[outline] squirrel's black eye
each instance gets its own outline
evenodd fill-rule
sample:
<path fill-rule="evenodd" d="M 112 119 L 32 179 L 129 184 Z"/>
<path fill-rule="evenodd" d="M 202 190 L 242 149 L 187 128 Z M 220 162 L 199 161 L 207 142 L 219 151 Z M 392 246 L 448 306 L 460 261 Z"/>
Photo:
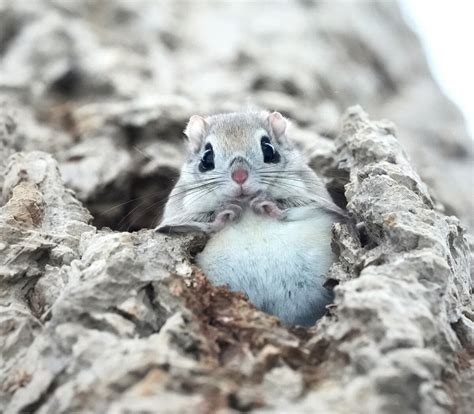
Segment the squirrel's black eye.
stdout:
<path fill-rule="evenodd" d="M 271 143 L 270 138 L 267 136 L 263 136 L 261 139 L 261 147 L 264 158 L 264 162 L 267 163 L 278 163 L 280 160 L 280 155 L 275 149 Z"/>
<path fill-rule="evenodd" d="M 204 152 L 201 159 L 199 166 L 199 172 L 203 172 L 215 169 L 214 160 L 214 154 L 212 146 L 210 143 L 207 143 L 204 148 Z"/>

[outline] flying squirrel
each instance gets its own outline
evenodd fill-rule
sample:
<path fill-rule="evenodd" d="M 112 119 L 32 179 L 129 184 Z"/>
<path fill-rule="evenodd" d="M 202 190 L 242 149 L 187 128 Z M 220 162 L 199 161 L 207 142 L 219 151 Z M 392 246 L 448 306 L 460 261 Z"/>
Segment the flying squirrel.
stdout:
<path fill-rule="evenodd" d="M 334 203 L 323 182 L 308 165 L 306 159 L 287 134 L 288 122 L 279 112 L 248 111 L 207 116 L 192 115 L 184 132 L 189 142 L 189 155 L 181 170 L 180 177 L 168 199 L 162 219 L 156 231 L 167 233 L 201 230 L 211 236 L 204 249 L 196 258 L 197 264 L 214 284 L 228 286 L 231 290 L 243 292 L 256 307 L 281 319 L 284 324 L 310 326 L 326 312 L 326 306 L 333 301 L 333 292 L 324 287 L 325 276 L 334 259 L 331 249 L 331 230 L 333 223 L 344 219 L 347 214 Z"/>

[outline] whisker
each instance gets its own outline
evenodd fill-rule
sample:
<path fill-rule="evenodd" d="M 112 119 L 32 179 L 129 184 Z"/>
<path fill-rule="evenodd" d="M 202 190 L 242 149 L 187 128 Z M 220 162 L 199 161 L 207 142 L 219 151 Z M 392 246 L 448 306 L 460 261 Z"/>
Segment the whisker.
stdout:
<path fill-rule="evenodd" d="M 142 210 L 142 213 L 147 211 L 153 208 L 161 209 L 169 200 L 182 195 L 186 194 L 190 196 L 197 195 L 203 193 L 210 192 L 210 190 L 215 188 L 223 183 L 223 181 L 218 182 L 208 183 L 193 186 L 186 189 L 177 193 L 171 194 L 163 199 L 153 203 Z M 134 208 L 126 215 L 121 219 L 118 225 L 120 227 L 122 223 L 141 206 L 141 204 Z M 127 229 L 128 231 L 133 223 L 137 220 L 132 220 Z"/>
<path fill-rule="evenodd" d="M 153 157 L 142 150 L 135 145 L 133 145 L 133 149 L 135 149 L 135 150 L 146 158 L 150 160 L 153 160 Z"/>
<path fill-rule="evenodd" d="M 220 178 L 216 178 L 218 177 L 210 179 L 197 182 L 196 184 L 198 185 L 202 184 L 211 183 L 217 180 L 220 180 Z M 179 185 L 174 186 L 174 190 L 176 188 L 184 188 L 195 184 L 181 184 Z"/>
<path fill-rule="evenodd" d="M 289 169 L 277 170 L 266 167 L 261 167 L 263 168 L 256 169 L 256 171 L 263 171 L 267 173 L 310 173 L 314 171 L 306 169 L 302 170 L 295 170 Z"/>
<path fill-rule="evenodd" d="M 134 198 L 122 203 L 119 203 L 113 206 L 108 209 L 104 210 L 101 214 L 105 214 L 110 212 L 117 208 L 122 207 L 140 199 L 149 198 L 158 194 L 171 191 L 172 190 L 159 190 L 161 191 L 152 192 L 145 195 Z"/>
<path fill-rule="evenodd" d="M 262 183 L 276 187 L 284 190 L 290 192 L 295 189 L 295 186 L 293 186 L 287 183 L 279 182 L 276 183 L 263 180 L 262 179 Z M 313 193 L 311 193 L 305 197 L 316 202 L 319 200 L 326 203 L 330 203 L 333 204 L 333 203 L 332 199 L 323 197 Z"/>
<path fill-rule="evenodd" d="M 301 183 L 314 185 L 320 188 L 321 188 L 325 187 L 324 183 L 317 179 L 307 178 L 296 177 L 276 176 L 267 176 L 263 174 L 259 177 L 273 180 L 272 183 L 276 183 L 278 181 L 288 181 L 297 183 Z"/>
<path fill-rule="evenodd" d="M 312 172 L 313 173 L 317 174 L 318 173 L 313 170 L 271 170 L 267 168 L 262 168 L 255 170 L 258 172 L 263 172 L 271 174 L 283 173 L 298 174 L 307 174 Z M 319 174 L 316 176 L 323 178 L 342 178 L 347 179 L 347 174 L 338 174 L 331 172 L 323 174 Z"/>
<path fill-rule="evenodd" d="M 191 191 L 206 187 L 209 187 L 215 185 L 221 184 L 225 181 L 216 181 L 216 182 L 200 184 L 193 187 L 191 187 L 177 193 L 171 194 L 170 194 L 169 198 L 172 198 L 186 193 Z"/>
<path fill-rule="evenodd" d="M 293 191 L 297 188 L 302 190 L 306 189 L 303 187 L 299 187 L 287 183 L 279 182 L 276 183 L 271 181 L 265 180 L 261 180 L 261 182 L 269 186 L 271 186 L 274 188 L 280 188 L 291 193 L 292 189 Z"/>
<path fill-rule="evenodd" d="M 124 221 L 139 208 L 141 207 L 143 203 L 141 203 L 126 214 L 119 222 L 117 226 L 120 229 L 121 226 Z M 128 231 L 133 223 L 133 221 L 127 228 L 126 230 Z M 144 211 L 149 210 L 150 206 L 143 210 Z M 154 202 L 152 205 L 155 204 Z"/>
<path fill-rule="evenodd" d="M 212 188 L 206 188 L 202 189 L 199 193 L 192 194 L 191 196 L 192 198 L 192 202 L 196 203 L 198 201 L 204 197 L 205 196 L 209 194 L 216 189 L 217 189 L 222 186 L 220 185 L 217 186 Z"/>
<path fill-rule="evenodd" d="M 258 175 L 265 175 L 269 177 L 277 176 L 278 177 L 294 177 L 304 179 L 310 179 L 316 181 L 322 180 L 320 178 L 316 176 L 316 177 L 309 175 L 303 175 L 298 173 L 284 172 L 279 173 L 271 174 L 264 172 L 263 172 Z"/>
<path fill-rule="evenodd" d="M 208 186 L 201 188 L 200 188 L 195 191 L 191 192 L 192 193 L 188 196 L 193 200 L 190 200 L 194 203 L 195 203 L 202 198 L 207 195 L 211 193 L 212 191 L 221 186 L 222 183 L 217 185 L 210 187 L 212 186 Z M 155 226 L 155 227 L 159 224 L 158 222 L 158 218 L 156 218 L 154 222 Z M 188 215 L 190 216 L 189 220 L 193 219 L 192 218 L 192 215 Z"/>

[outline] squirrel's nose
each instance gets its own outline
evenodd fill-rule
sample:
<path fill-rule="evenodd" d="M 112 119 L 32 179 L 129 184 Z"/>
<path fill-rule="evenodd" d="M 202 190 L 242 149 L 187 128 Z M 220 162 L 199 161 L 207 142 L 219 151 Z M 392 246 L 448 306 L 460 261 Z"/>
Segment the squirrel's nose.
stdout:
<path fill-rule="evenodd" d="M 232 172 L 232 178 L 235 182 L 239 184 L 243 184 L 247 179 L 248 177 L 248 173 L 246 170 L 242 169 L 236 169 L 236 170 Z"/>

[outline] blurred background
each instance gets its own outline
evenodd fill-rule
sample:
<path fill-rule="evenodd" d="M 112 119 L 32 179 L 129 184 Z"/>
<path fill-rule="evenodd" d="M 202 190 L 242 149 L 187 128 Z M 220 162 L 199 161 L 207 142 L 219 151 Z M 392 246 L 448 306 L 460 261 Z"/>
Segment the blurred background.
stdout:
<path fill-rule="evenodd" d="M 443 204 L 448 214 L 456 214 L 468 225 L 473 225 L 474 147 L 462 111 L 472 123 L 472 60 L 467 49 L 469 2 L 379 1 L 237 1 L 73 0 L 0 0 L 0 124 L 4 130 L 0 140 L 0 169 L 12 152 L 22 150 L 43 150 L 55 155 L 66 183 L 90 209 L 97 225 L 126 231 L 155 226 L 167 194 L 177 176 L 184 154 L 182 131 L 189 116 L 242 109 L 252 104 L 280 111 L 293 120 L 293 135 L 317 169 L 318 161 L 332 150 L 342 113 L 351 105 L 361 104 L 373 119 L 386 118 L 396 123 L 398 137 L 436 199 Z"/>
<path fill-rule="evenodd" d="M 403 12 L 409 23 L 418 34 L 422 42 L 432 73 L 444 92 L 458 105 L 465 116 L 470 136 L 474 139 L 474 85 L 472 77 L 474 70 L 474 55 L 469 52 L 472 47 L 470 43 L 474 35 L 474 28 L 470 22 L 474 12 L 474 3 L 468 0 L 459 0 L 449 1 L 445 0 L 434 2 L 427 0 L 403 0 L 401 4 Z"/>

